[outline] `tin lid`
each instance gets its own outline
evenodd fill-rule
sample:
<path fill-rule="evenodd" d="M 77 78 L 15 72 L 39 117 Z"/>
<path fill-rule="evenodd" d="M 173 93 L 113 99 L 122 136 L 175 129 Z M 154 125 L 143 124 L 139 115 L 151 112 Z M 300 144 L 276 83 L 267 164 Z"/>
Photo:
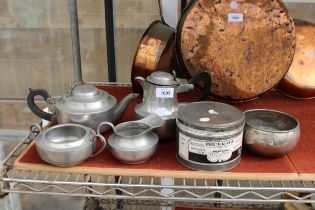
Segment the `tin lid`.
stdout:
<path fill-rule="evenodd" d="M 159 85 L 168 85 L 166 86 L 176 85 L 177 83 L 176 78 L 174 78 L 174 76 L 166 72 L 156 71 L 157 72 L 153 72 L 150 76 L 147 77 L 147 81 L 154 84 Z"/>
<path fill-rule="evenodd" d="M 177 119 L 182 123 L 188 126 L 198 129 L 198 128 L 202 129 L 207 128 L 226 128 L 236 126 L 244 123 L 244 116 L 243 112 L 233 106 L 224 103 L 216 102 L 211 102 L 208 101 L 204 102 L 199 102 L 193 103 L 183 106 L 181 106 L 178 112 Z"/>

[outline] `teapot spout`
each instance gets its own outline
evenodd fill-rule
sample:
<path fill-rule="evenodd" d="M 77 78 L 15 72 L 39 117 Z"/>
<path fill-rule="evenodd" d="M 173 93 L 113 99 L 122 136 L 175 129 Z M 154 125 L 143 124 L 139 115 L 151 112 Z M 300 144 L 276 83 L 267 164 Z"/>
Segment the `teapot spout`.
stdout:
<path fill-rule="evenodd" d="M 114 110 L 113 116 L 114 120 L 114 122 L 118 120 L 122 115 L 127 107 L 130 101 L 134 99 L 140 95 L 136 93 L 131 93 L 129 94 L 122 99 L 116 106 Z"/>
<path fill-rule="evenodd" d="M 135 77 L 135 80 L 139 82 L 142 87 L 143 91 L 143 102 L 145 100 L 147 96 L 146 83 L 147 83 L 145 79 L 142 77 Z"/>

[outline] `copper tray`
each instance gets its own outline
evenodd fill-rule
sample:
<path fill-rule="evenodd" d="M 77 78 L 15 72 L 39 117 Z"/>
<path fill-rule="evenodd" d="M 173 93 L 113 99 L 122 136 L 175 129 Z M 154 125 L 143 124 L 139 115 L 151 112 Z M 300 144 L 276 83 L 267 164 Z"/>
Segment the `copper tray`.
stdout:
<path fill-rule="evenodd" d="M 295 30 L 294 23 L 287 9 L 281 0 L 265 0 L 257 1 L 247 0 L 227 1 L 197 0 L 191 2 L 184 12 L 179 23 L 176 38 L 177 57 L 188 78 L 205 68 L 211 75 L 213 80 L 213 86 L 211 90 L 211 94 L 218 99 L 225 101 L 242 101 L 255 98 L 266 92 L 279 83 L 288 70 L 293 59 L 295 48 Z"/>
<path fill-rule="evenodd" d="M 305 99 L 310 99 L 315 97 L 315 24 L 304 21 L 299 20 L 295 20 L 296 27 L 297 41 L 296 45 L 297 45 L 296 51 L 293 62 L 288 72 L 277 88 L 282 92 L 287 95 L 294 98 Z"/>

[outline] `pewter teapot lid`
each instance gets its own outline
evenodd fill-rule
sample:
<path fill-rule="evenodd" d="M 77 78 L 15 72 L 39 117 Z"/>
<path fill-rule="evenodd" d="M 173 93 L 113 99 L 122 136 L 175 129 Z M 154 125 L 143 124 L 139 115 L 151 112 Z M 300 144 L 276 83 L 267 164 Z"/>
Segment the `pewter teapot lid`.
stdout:
<path fill-rule="evenodd" d="M 153 72 L 151 75 L 147 77 L 147 81 L 153 84 L 160 85 L 164 85 L 168 86 L 175 85 L 177 84 L 176 77 L 177 76 L 171 75 L 172 74 L 166 72 L 156 71 L 157 72 Z"/>
<path fill-rule="evenodd" d="M 74 87 L 66 94 L 55 103 L 57 107 L 61 110 L 72 113 L 88 113 L 108 110 L 114 107 L 117 103 L 116 99 L 105 91 L 89 85 L 79 85 Z"/>
<path fill-rule="evenodd" d="M 71 97 L 72 95 L 73 99 L 81 99 L 83 100 L 89 98 L 95 98 L 100 96 L 100 92 L 99 89 L 93 86 L 85 85 L 80 85 L 80 86 L 73 87 L 75 88 L 71 91 Z M 107 93 L 106 93 L 107 95 L 109 94 Z"/>
<path fill-rule="evenodd" d="M 93 86 L 87 85 L 81 85 L 74 87 L 67 96 L 74 100 L 90 101 L 91 99 L 94 100 L 105 98 L 107 98 L 109 94 L 105 91 L 103 91 Z"/>

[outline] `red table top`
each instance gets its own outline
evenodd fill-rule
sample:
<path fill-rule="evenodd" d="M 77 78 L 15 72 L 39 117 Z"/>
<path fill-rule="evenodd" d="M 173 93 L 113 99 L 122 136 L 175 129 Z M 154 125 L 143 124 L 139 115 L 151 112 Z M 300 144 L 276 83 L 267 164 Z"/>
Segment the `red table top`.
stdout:
<path fill-rule="evenodd" d="M 313 115 L 315 112 L 315 100 L 311 100 L 303 101 L 289 98 L 275 91 L 271 91 L 266 95 L 257 100 L 252 101 L 234 105 L 244 111 L 250 109 L 264 108 L 265 109 L 274 109 L 289 113 L 299 119 L 301 127 L 301 139 L 296 149 L 286 156 L 279 158 L 265 158 L 257 156 L 243 149 L 240 165 L 231 171 L 223 173 L 215 173 L 219 176 L 229 174 L 228 178 L 234 177 L 241 180 L 243 175 L 245 180 L 249 176 L 254 179 L 257 174 L 266 174 L 265 180 L 269 177 L 276 179 L 280 179 L 288 175 L 287 179 L 291 179 L 295 176 L 302 174 L 310 175 L 309 179 L 315 178 L 315 162 L 314 153 L 315 149 L 313 133 L 315 129 L 315 119 Z M 181 172 L 174 177 L 182 176 L 186 177 L 186 175 L 205 177 L 216 174 L 213 172 L 195 172 L 181 165 L 176 159 L 175 155 L 176 139 L 166 142 L 161 142 L 157 152 L 151 160 L 146 163 L 137 165 L 128 165 L 120 163 L 111 156 L 110 151 L 106 149 L 103 153 L 93 158 L 90 158 L 80 165 L 75 167 L 64 169 L 70 171 L 73 169 L 79 170 L 81 168 L 96 171 L 111 169 L 112 175 L 124 175 L 114 173 L 121 173 L 125 170 L 139 173 L 131 173 L 131 175 L 139 175 L 142 173 L 158 171 L 160 173 L 154 174 L 163 176 L 167 175 L 172 176 L 171 173 L 164 174 L 163 172 Z M 27 152 L 23 153 L 18 159 L 16 165 L 22 165 L 26 168 L 29 166 L 48 166 L 40 158 L 36 151 L 35 145 L 32 145 Z M 102 87 L 119 100 L 127 94 L 132 91 L 130 87 Z M 141 102 L 140 97 L 130 103 L 124 115 L 120 121 L 134 120 L 134 106 Z M 195 92 L 180 94 L 179 100 L 183 101 L 191 101 L 197 97 Z M 49 166 L 50 169 L 58 167 Z M 281 176 L 272 177 L 277 174 Z"/>

